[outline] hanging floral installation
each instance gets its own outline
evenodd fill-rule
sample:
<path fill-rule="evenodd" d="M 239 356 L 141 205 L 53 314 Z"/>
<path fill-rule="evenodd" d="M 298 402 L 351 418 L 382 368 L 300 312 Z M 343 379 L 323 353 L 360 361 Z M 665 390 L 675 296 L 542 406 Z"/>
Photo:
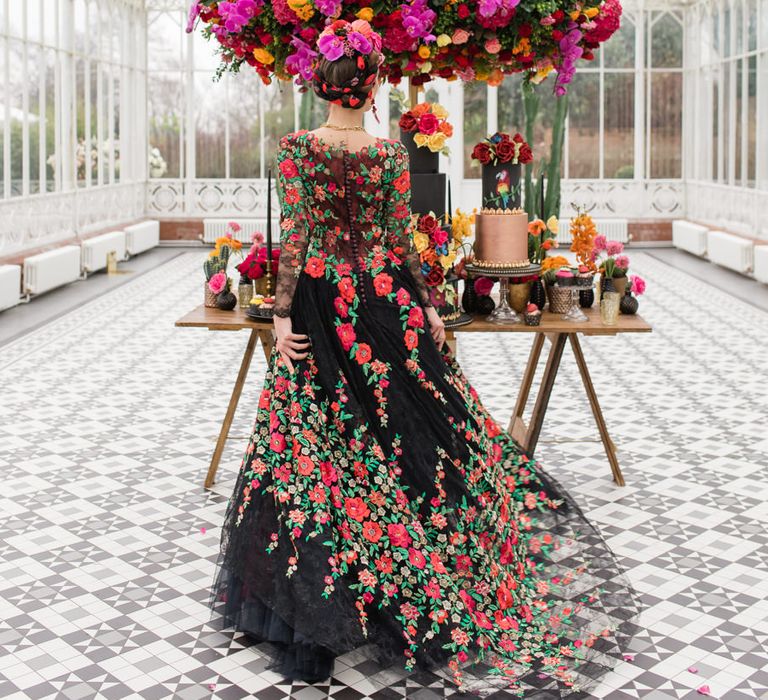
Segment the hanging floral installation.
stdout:
<path fill-rule="evenodd" d="M 187 31 L 193 31 L 199 19 L 205 36 L 218 42 L 221 61 L 219 72 L 238 71 L 245 65 L 253 67 L 267 84 L 274 78 L 296 81 L 300 85 L 311 79 L 316 42 L 324 26 L 335 19 L 365 19 L 382 35 L 383 73 L 395 85 L 405 76 L 416 86 L 434 78 L 480 80 L 497 86 L 507 74 L 523 73 L 529 82 L 539 84 L 555 71 L 554 91 L 564 95 L 580 60 L 593 61 L 597 49 L 619 29 L 622 9 L 619 0 L 407 0 L 403 2 L 388 0 L 195 0 L 190 9 Z"/>

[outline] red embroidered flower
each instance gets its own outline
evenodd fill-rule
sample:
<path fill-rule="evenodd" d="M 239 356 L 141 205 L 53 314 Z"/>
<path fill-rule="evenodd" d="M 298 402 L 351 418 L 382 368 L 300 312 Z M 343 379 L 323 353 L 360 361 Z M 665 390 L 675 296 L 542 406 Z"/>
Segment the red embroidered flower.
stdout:
<path fill-rule="evenodd" d="M 349 351 L 353 345 L 356 339 L 355 329 L 351 323 L 345 323 L 336 327 L 336 330 L 344 350 Z"/>
<path fill-rule="evenodd" d="M 374 288 L 378 296 L 387 296 L 392 290 L 392 283 L 393 281 L 391 276 L 383 272 L 376 275 L 373 280 Z"/>
<path fill-rule="evenodd" d="M 408 170 L 404 170 L 393 182 L 393 185 L 396 190 L 402 194 L 409 190 L 410 186 L 410 173 Z"/>
<path fill-rule="evenodd" d="M 321 477 L 323 482 L 327 487 L 334 483 L 338 480 L 338 476 L 336 470 L 330 462 L 321 462 L 320 465 Z"/>
<path fill-rule="evenodd" d="M 345 317 L 348 315 L 348 306 L 346 302 L 340 297 L 336 297 L 334 300 L 334 306 L 337 312 L 340 316 Z"/>
<path fill-rule="evenodd" d="M 298 175 L 298 169 L 296 165 L 292 160 L 287 159 L 280 162 L 279 167 L 283 175 L 287 178 L 292 178 Z"/>
<path fill-rule="evenodd" d="M 409 562 L 417 568 L 422 570 L 426 564 L 426 558 L 421 551 L 410 547 L 409 552 Z"/>
<path fill-rule="evenodd" d="M 356 521 L 361 522 L 370 514 L 370 510 L 363 500 L 363 499 L 359 497 L 345 499 L 345 509 L 348 516 Z"/>
<path fill-rule="evenodd" d="M 352 279 L 348 277 L 344 277 L 339 281 L 337 286 L 342 297 L 345 301 L 350 302 L 354 301 L 355 295 L 355 288 Z"/>
<path fill-rule="evenodd" d="M 299 473 L 303 476 L 309 476 L 313 472 L 315 467 L 314 463 L 310 457 L 305 455 L 299 455 L 297 459 L 298 466 L 297 467 Z"/>
<path fill-rule="evenodd" d="M 417 346 L 418 342 L 418 336 L 416 332 L 410 328 L 405 331 L 404 338 L 405 344 L 408 350 L 412 350 Z"/>
<path fill-rule="evenodd" d="M 409 292 L 403 288 L 399 288 L 396 294 L 396 300 L 400 306 L 407 306 L 410 302 L 411 298 Z"/>
<path fill-rule="evenodd" d="M 412 540 L 404 524 L 389 524 L 387 527 L 387 532 L 391 545 L 398 547 L 407 547 L 411 544 Z"/>
<path fill-rule="evenodd" d="M 355 356 L 357 362 L 362 365 L 367 363 L 371 360 L 372 354 L 371 348 L 368 344 L 364 343 L 359 343 Z"/>
<path fill-rule="evenodd" d="M 421 307 L 415 306 L 410 309 L 407 321 L 408 325 L 418 328 L 423 327 L 424 323 L 424 319 L 423 312 Z"/>
<path fill-rule="evenodd" d="M 319 278 L 324 276 L 325 272 L 325 264 L 323 259 L 318 257 L 311 257 L 306 262 L 305 269 L 308 274 L 314 278 Z"/>
<path fill-rule="evenodd" d="M 281 453 L 285 450 L 286 446 L 286 441 L 285 436 L 281 433 L 273 433 L 270 439 L 270 448 L 276 452 Z"/>
<path fill-rule="evenodd" d="M 363 536 L 369 541 L 373 543 L 378 542 L 382 535 L 382 529 L 377 523 L 369 520 L 363 523 Z M 391 572 L 391 559 L 389 562 Z M 378 562 L 377 567 L 378 569 Z"/>
<path fill-rule="evenodd" d="M 424 588 L 427 596 L 428 597 L 436 600 L 440 598 L 442 594 L 442 590 L 436 580 L 437 579 L 432 578 Z"/>

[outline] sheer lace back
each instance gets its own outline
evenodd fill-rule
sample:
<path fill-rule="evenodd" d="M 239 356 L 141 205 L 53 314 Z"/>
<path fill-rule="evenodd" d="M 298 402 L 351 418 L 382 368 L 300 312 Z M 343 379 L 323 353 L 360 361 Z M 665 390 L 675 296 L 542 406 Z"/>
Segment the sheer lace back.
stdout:
<path fill-rule="evenodd" d="M 420 261 L 411 239 L 410 180 L 407 150 L 399 141 L 381 138 L 354 150 L 328 142 L 311 132 L 304 130 L 281 138 L 277 155 L 278 191 L 281 209 L 281 252 L 276 288 L 275 315 L 289 316 L 295 288 L 303 271 L 316 278 L 322 276 L 326 267 L 348 264 L 363 298 L 368 284 L 365 280 L 375 262 L 384 257 L 394 269 L 403 266 L 409 270 L 422 305 L 430 306 L 428 289 L 420 270 Z"/>

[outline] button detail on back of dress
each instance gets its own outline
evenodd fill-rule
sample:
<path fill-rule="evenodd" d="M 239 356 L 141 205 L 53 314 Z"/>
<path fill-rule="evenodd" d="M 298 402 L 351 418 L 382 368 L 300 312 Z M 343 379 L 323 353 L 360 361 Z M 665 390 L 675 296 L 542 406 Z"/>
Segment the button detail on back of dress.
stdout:
<path fill-rule="evenodd" d="M 361 262 L 360 256 L 359 239 L 359 233 L 354 225 L 349 174 L 350 170 L 350 160 L 348 151 L 344 150 L 343 155 L 344 179 L 344 196 L 347 210 L 348 230 L 344 237 L 351 241 L 351 245 L 355 268 L 358 274 L 359 286 L 358 292 L 362 303 L 367 303 L 365 285 L 364 266 Z"/>

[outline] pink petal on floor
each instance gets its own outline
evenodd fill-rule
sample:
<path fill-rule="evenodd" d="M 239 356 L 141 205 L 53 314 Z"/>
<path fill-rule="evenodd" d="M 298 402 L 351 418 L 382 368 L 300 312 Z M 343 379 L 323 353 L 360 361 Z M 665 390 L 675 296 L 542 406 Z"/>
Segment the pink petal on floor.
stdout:
<path fill-rule="evenodd" d="M 698 668 L 692 666 L 687 669 L 687 670 L 692 673 L 698 673 Z"/>
<path fill-rule="evenodd" d="M 216 689 L 216 684 L 214 683 L 209 683 L 208 686 L 209 690 L 213 690 L 212 691 Z"/>
<path fill-rule="evenodd" d="M 624 654 L 623 657 L 624 661 L 634 661 L 634 655 L 632 654 Z"/>
<path fill-rule="evenodd" d="M 207 531 L 205 527 L 201 527 L 200 530 L 200 531 L 202 534 L 206 534 L 206 530 Z"/>
<path fill-rule="evenodd" d="M 696 689 L 698 693 L 704 695 L 709 695 L 710 693 L 710 687 L 707 685 L 703 685 Z"/>
<path fill-rule="evenodd" d="M 547 674 L 538 673 L 538 678 L 542 679 L 547 678 Z"/>

